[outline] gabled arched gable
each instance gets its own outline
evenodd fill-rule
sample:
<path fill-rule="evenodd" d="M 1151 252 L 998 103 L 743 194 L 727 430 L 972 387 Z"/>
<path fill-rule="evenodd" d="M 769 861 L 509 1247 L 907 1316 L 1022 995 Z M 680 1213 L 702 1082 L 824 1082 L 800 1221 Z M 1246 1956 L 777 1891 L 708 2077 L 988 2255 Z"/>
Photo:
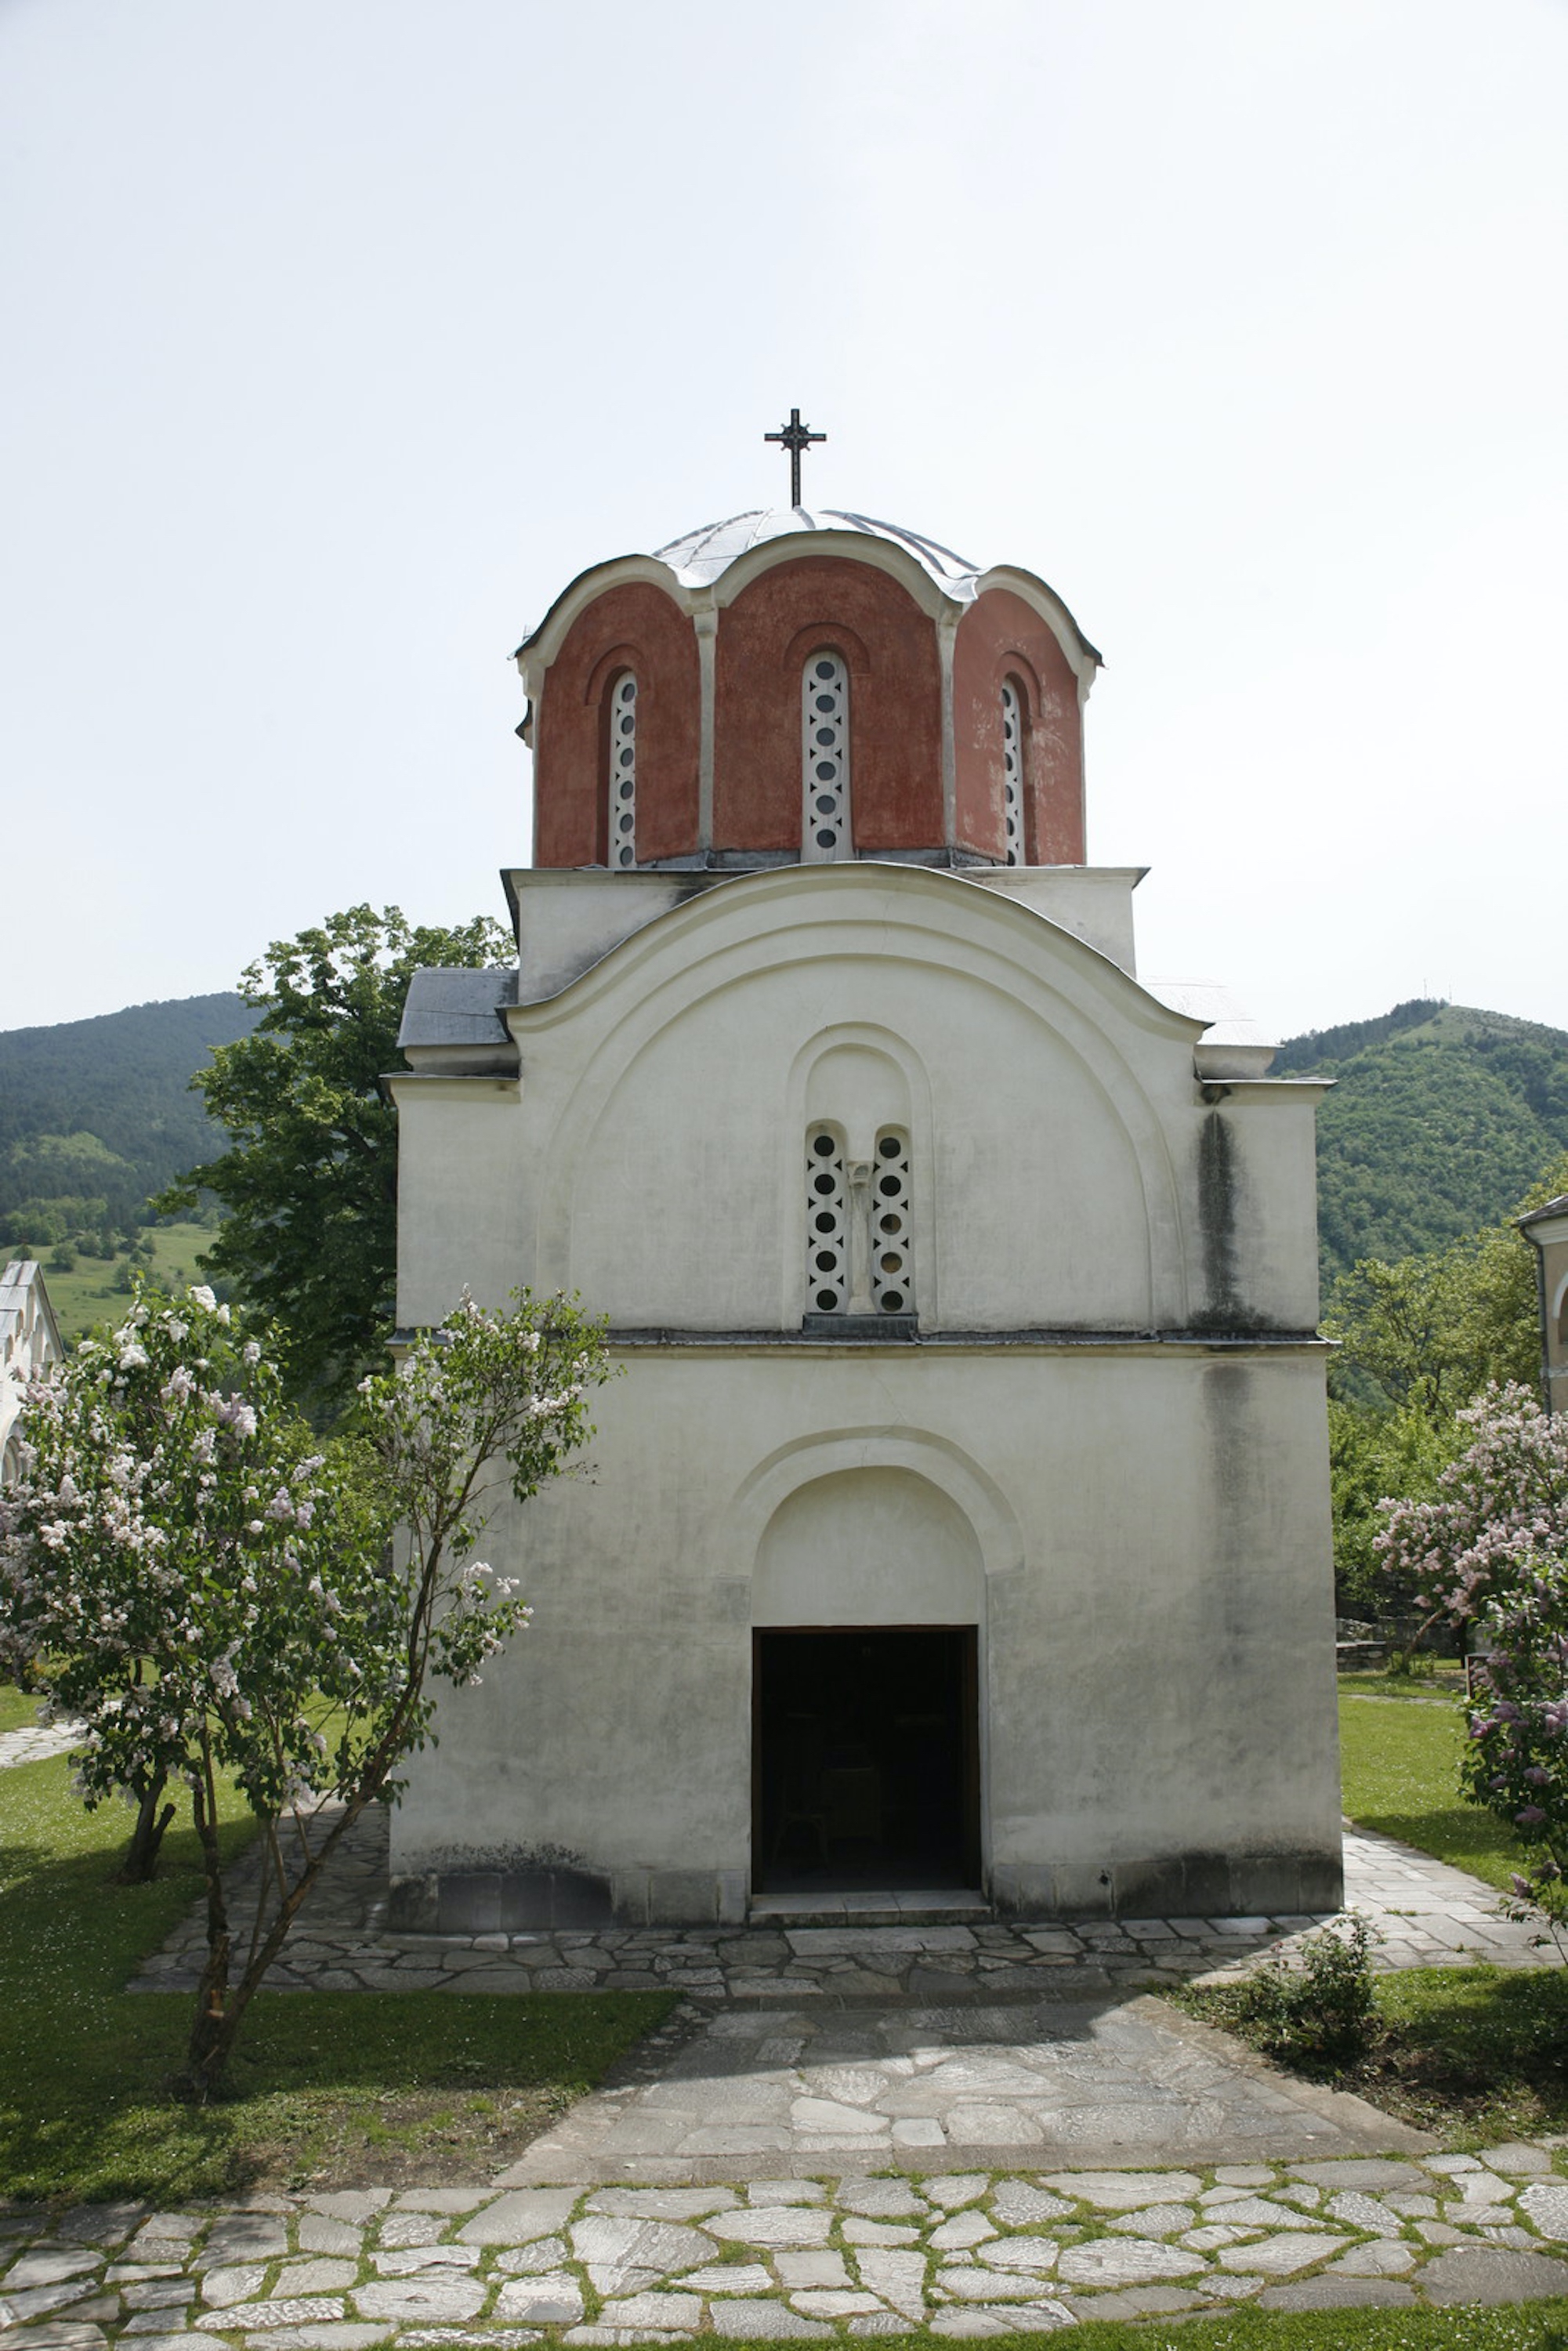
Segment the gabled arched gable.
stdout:
<path fill-rule="evenodd" d="M 859 865 L 748 875 L 713 888 L 637 932 L 559 996 L 509 1015 L 526 1072 L 536 1068 L 556 1106 L 537 1173 L 537 1280 L 594 1287 L 575 1236 L 616 1230 L 610 1198 L 628 1154 L 641 1160 L 640 1229 L 655 1252 L 660 1220 L 708 1221 L 715 1253 L 727 1245 L 713 1218 L 738 1185 L 747 1193 L 743 1258 L 789 1216 L 799 1145 L 785 1097 L 789 1068 L 834 1009 L 893 1030 L 931 1073 L 936 1178 L 952 1200 L 994 1198 L 1033 1320 L 1050 1319 L 1023 1275 L 1047 1245 L 1030 1219 L 1056 1213 L 1051 1245 L 1086 1236 L 1067 1322 L 1080 1322 L 1097 1283 L 1116 1327 L 1184 1324 L 1189 1309 L 1178 1163 L 1192 1104 L 1192 1048 L 1202 1025 L 1165 1008 L 1110 961 L 1040 916 L 959 878 L 913 868 Z M 744 1265 L 716 1266 L 715 1296 L 752 1296 L 758 1327 L 799 1322 L 779 1250 L 747 1286 Z M 989 1249 L 984 1315 L 996 1325 L 998 1260 L 982 1225 L 971 1221 L 957 1241 L 949 1224 L 943 1263 L 962 1267 L 965 1247 Z M 945 1324 L 967 1311 L 962 1281 L 935 1309 Z M 1091 1197 L 1083 1157 L 1092 1142 L 1099 1158 Z"/>

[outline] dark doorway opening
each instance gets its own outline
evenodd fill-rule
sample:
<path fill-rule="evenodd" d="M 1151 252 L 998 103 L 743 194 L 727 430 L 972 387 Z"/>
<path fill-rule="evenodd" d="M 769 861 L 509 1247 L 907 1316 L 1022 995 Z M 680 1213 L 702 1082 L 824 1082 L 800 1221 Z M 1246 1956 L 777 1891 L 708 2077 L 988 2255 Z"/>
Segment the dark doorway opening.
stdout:
<path fill-rule="evenodd" d="M 971 1627 L 758 1631 L 754 1637 L 754 1889 L 772 1893 L 978 1886 L 977 1632 Z"/>

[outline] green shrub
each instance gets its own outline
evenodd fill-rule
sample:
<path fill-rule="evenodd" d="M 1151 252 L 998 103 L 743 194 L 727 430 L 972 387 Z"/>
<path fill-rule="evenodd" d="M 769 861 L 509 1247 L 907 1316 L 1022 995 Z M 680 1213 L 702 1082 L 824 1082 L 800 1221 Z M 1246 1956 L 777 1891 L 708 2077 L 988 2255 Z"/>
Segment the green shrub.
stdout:
<path fill-rule="evenodd" d="M 1224 1996 L 1227 2021 L 1238 2025 L 1265 2053 L 1294 2065 L 1306 2062 L 1347 2063 L 1365 2053 L 1375 2016 L 1375 1999 L 1371 1960 L 1375 1932 L 1366 1920 L 1353 1911 L 1343 1921 L 1309 1937 L 1301 1948 L 1299 1967 L 1270 1959 Z"/>

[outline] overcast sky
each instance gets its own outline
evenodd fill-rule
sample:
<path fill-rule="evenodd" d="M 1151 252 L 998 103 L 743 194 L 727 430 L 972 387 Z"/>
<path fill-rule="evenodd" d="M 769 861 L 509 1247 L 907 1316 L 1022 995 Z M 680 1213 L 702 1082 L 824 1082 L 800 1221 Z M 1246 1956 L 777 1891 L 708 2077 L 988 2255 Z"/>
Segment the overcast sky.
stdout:
<path fill-rule="evenodd" d="M 807 497 L 909 524 L 975 558 L 1043 574 L 1107 657 L 1087 715 L 1091 859 L 1153 868 L 1138 896 L 1144 968 L 1221 977 L 1281 1033 L 1372 1014 L 1423 991 L 1567 1026 L 1568 640 L 1568 5 L 1555 0 L 880 0 L 561 5 L 521 0 L 0 0 L 0 748 L 9 851 L 0 1027 L 47 1022 L 226 987 L 264 944 L 363 898 L 438 922 L 503 908 L 496 870 L 528 855 L 528 778 L 512 646 L 580 569 L 787 493 L 783 459 L 761 441 L 796 402 L 829 442 L 809 458 Z"/>

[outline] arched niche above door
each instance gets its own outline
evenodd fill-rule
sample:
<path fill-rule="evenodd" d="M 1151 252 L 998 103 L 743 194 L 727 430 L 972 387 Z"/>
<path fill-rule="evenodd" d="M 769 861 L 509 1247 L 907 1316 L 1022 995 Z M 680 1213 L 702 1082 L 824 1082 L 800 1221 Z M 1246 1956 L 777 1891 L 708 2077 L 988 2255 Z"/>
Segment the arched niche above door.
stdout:
<path fill-rule="evenodd" d="M 969 1521 L 955 1501 L 929 1480 L 897 1466 L 865 1466 L 831 1473 L 796 1489 L 776 1510 L 761 1534 L 753 1581 L 753 1623 L 758 1626 L 977 1625 L 983 1618 L 985 1574 L 980 1545 Z"/>

